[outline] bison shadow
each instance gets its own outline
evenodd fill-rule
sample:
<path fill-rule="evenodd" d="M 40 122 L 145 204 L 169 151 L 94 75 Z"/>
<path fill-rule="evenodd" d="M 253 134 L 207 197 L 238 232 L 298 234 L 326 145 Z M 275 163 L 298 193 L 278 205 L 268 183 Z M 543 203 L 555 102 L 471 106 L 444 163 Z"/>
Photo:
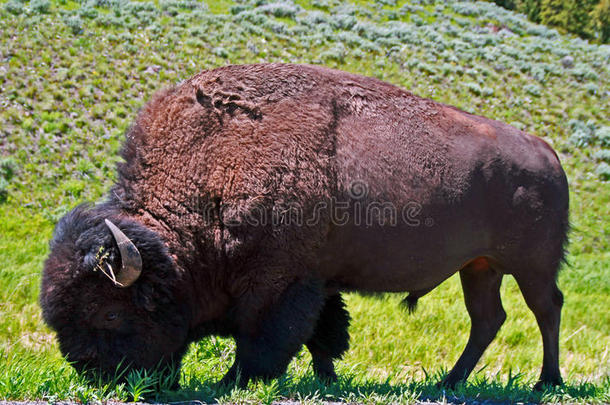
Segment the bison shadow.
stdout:
<path fill-rule="evenodd" d="M 186 403 L 202 402 L 207 403 L 230 402 L 291 403 L 416 403 L 482 404 L 509 403 L 544 403 L 561 401 L 578 402 L 598 396 L 600 388 L 589 382 L 569 383 L 540 392 L 532 391 L 533 381 L 526 380 L 522 375 L 509 373 L 508 382 L 492 380 L 480 375 L 473 376 L 472 380 L 453 389 L 438 387 L 438 383 L 448 373 L 444 371 L 426 378 L 403 383 L 393 383 L 388 379 L 382 382 L 363 380 L 354 376 L 340 376 L 337 382 L 327 385 L 311 373 L 295 378 L 287 374 L 269 383 L 251 383 L 249 390 L 220 386 L 210 379 L 201 380 L 192 379 L 178 391 L 163 393 L 158 399 L 162 401 L 180 400 Z"/>

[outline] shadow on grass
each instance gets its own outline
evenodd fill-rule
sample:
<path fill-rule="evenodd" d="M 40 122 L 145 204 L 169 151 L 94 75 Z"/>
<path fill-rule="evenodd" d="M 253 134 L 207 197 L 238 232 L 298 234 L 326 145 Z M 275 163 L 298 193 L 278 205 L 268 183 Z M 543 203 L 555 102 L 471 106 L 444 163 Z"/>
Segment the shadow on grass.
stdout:
<path fill-rule="evenodd" d="M 533 382 L 525 381 L 521 375 L 509 375 L 508 381 L 504 383 L 477 377 L 451 390 L 436 385 L 443 375 L 430 376 L 423 381 L 412 381 L 404 383 L 392 383 L 388 380 L 384 382 L 361 380 L 354 377 L 340 377 L 337 382 L 327 386 L 311 374 L 293 379 L 288 375 L 268 383 L 251 383 L 246 391 L 230 387 L 220 387 L 210 380 L 191 380 L 179 391 L 167 392 L 159 396 L 158 401 L 189 401 L 244 403 L 267 403 L 293 401 L 310 403 L 329 402 L 364 403 L 403 403 L 432 402 L 468 404 L 493 403 L 533 403 L 568 402 L 607 403 L 610 398 L 610 378 L 600 385 L 587 382 L 572 384 L 568 383 L 560 387 L 550 388 L 542 392 L 532 392 Z"/>
<path fill-rule="evenodd" d="M 533 382 L 522 375 L 509 373 L 506 381 L 485 377 L 480 369 L 468 382 L 452 390 L 437 387 L 436 383 L 444 377 L 445 371 L 421 378 L 411 378 L 394 374 L 384 381 L 363 377 L 349 370 L 340 370 L 340 377 L 338 381 L 328 386 L 315 377 L 308 366 L 307 371 L 285 374 L 281 378 L 267 382 L 251 382 L 246 390 L 230 387 L 221 387 L 215 383 L 221 370 L 208 370 L 215 374 L 202 379 L 200 373 L 181 373 L 180 378 L 182 382 L 180 390 L 170 390 L 176 377 L 158 372 L 145 372 L 131 371 L 124 382 L 92 382 L 80 375 L 61 358 L 50 359 L 30 352 L 5 352 L 0 349 L 0 400 L 42 399 L 52 402 L 65 400 L 86 403 L 96 403 L 110 401 L 146 401 L 170 403 L 216 402 L 231 403 L 267 403 L 292 401 L 310 403 L 335 402 L 376 404 L 383 403 L 405 403 L 428 402 L 477 404 L 484 403 L 576 403 L 610 403 L 610 376 L 598 383 L 569 381 L 564 386 L 553 388 L 543 392 L 532 392 Z"/>

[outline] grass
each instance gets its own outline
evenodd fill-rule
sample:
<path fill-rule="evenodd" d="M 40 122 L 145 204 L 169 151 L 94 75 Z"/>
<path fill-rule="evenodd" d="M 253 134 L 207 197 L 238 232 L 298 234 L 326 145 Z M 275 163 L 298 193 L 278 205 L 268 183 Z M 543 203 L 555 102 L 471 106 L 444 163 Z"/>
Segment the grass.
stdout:
<path fill-rule="evenodd" d="M 0 399 L 38 399 L 92 402 L 111 399 L 179 401 L 189 399 L 268 403 L 285 397 L 311 403 L 327 400 L 374 403 L 408 403 L 423 399 L 459 402 L 488 399 L 515 402 L 610 402 L 610 217 L 609 120 L 610 46 L 596 46 L 531 23 L 524 18 L 488 3 L 385 0 L 383 8 L 363 0 L 342 4 L 335 0 L 283 1 L 270 8 L 249 0 L 196 2 L 165 0 L 149 2 L 9 0 L 0 2 L 0 348 Z M 52 332 L 42 322 L 37 302 L 41 268 L 55 221 L 78 202 L 99 200 L 112 183 L 121 138 L 138 110 L 155 91 L 187 78 L 200 70 L 232 63 L 273 61 L 315 63 L 382 78 L 419 94 L 509 123 L 542 136 L 559 151 L 571 186 L 571 267 L 564 268 L 558 280 L 566 298 L 562 319 L 560 364 L 567 385 L 544 393 L 531 393 L 542 359 L 540 336 L 533 316 L 524 304 L 514 280 L 507 276 L 501 290 L 508 319 L 467 383 L 450 392 L 434 386 L 457 359 L 466 342 L 469 324 L 456 276 L 421 300 L 417 313 L 409 315 L 398 307 L 402 296 L 388 295 L 378 298 L 346 295 L 352 317 L 350 350 L 338 365 L 340 381 L 327 388 L 312 376 L 309 353 L 302 351 L 293 362 L 287 375 L 268 384 L 252 383 L 247 391 L 222 389 L 213 385 L 232 363 L 233 341 L 211 337 L 191 346 L 180 378 L 181 390 L 175 391 L 157 374 L 133 374 L 126 385 L 87 385 L 61 357 Z M 567 56 L 574 58 L 574 66 L 566 69 L 560 61 Z"/>

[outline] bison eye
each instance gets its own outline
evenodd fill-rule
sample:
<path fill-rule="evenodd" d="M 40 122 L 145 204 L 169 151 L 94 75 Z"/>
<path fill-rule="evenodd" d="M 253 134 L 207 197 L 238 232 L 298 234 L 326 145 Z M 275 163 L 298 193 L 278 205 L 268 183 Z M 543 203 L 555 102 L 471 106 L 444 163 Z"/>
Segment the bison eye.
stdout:
<path fill-rule="evenodd" d="M 121 327 L 124 316 L 122 308 L 118 305 L 111 305 L 103 310 L 99 311 L 96 315 L 92 320 L 93 326 L 100 329 L 116 329 Z"/>
<path fill-rule="evenodd" d="M 117 320 L 119 316 L 117 312 L 113 311 L 110 311 L 105 314 L 105 320 L 108 322 L 113 322 Z"/>

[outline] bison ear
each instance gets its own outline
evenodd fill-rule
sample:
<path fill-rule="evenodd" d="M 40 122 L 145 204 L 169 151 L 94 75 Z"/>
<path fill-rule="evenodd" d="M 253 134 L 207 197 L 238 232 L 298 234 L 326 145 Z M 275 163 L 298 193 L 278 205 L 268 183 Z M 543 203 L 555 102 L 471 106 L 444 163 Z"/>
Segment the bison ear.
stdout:
<path fill-rule="evenodd" d="M 154 312 L 157 308 L 156 306 L 154 297 L 155 297 L 154 289 L 151 285 L 147 283 L 142 283 L 139 287 L 137 291 L 136 300 L 137 304 L 145 309 L 150 312 Z"/>
<path fill-rule="evenodd" d="M 86 268 L 97 272 L 101 267 L 105 269 L 106 263 L 110 264 L 115 262 L 116 258 L 119 258 L 119 253 L 113 246 L 109 244 L 109 241 L 105 243 L 97 241 L 97 243 L 91 245 L 90 249 L 83 258 L 83 263 Z"/>
<path fill-rule="evenodd" d="M 97 253 L 100 249 L 94 249 L 92 248 L 85 256 L 83 260 L 84 266 L 88 269 L 96 269 L 98 259 L 97 258 Z"/>

